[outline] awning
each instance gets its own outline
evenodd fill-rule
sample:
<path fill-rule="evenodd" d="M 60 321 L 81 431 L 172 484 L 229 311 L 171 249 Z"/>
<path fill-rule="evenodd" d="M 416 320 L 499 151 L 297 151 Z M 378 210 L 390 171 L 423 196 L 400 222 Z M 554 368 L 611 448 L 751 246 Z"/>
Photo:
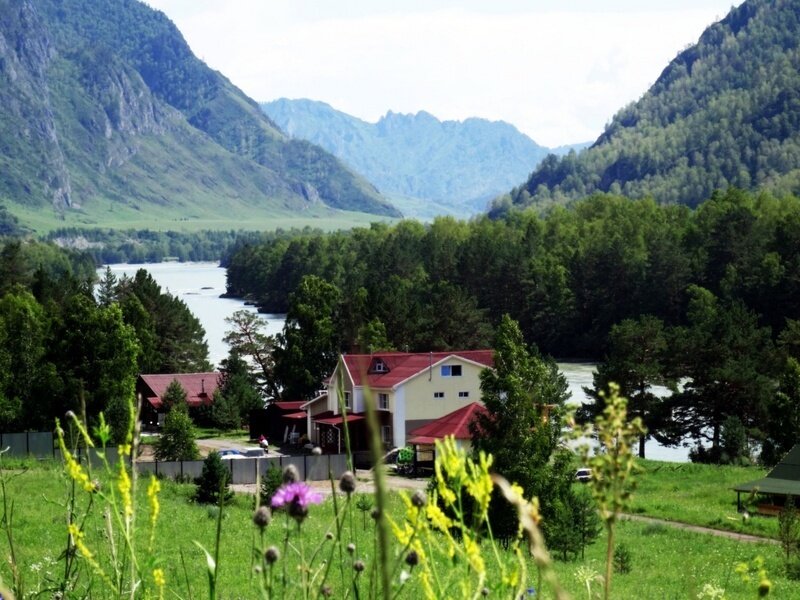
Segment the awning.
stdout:
<path fill-rule="evenodd" d="M 788 480 L 769 477 L 749 482 L 733 487 L 734 491 L 751 493 L 752 492 L 768 494 L 785 495 L 800 496 L 800 481 L 794 480 Z"/>
<path fill-rule="evenodd" d="M 318 419 L 314 422 L 318 424 L 329 425 L 333 425 L 335 426 L 343 424 L 343 415 L 338 415 L 338 416 L 320 419 Z M 346 415 L 346 420 L 348 423 L 362 420 L 365 418 L 363 415 L 351 414 Z"/>
<path fill-rule="evenodd" d="M 435 445 L 436 441 L 441 441 L 440 438 L 436 438 L 427 436 L 416 436 L 407 440 L 407 444 L 416 445 Z"/>
<path fill-rule="evenodd" d="M 304 419 L 307 417 L 307 413 L 305 411 L 301 411 L 299 412 L 295 412 L 282 415 L 281 416 L 281 417 L 291 419 Z"/>

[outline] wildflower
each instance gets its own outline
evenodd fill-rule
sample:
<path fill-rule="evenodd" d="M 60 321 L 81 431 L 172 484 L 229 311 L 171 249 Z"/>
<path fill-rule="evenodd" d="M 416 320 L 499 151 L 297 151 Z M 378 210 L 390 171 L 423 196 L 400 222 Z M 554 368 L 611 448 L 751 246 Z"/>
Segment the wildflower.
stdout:
<path fill-rule="evenodd" d="M 414 506 L 418 508 L 422 508 L 426 505 L 427 501 L 427 497 L 424 491 L 418 490 L 414 492 L 411 498 L 411 502 Z"/>
<path fill-rule="evenodd" d="M 363 561 L 362 560 L 358 560 L 353 563 L 353 568 L 356 573 L 360 573 L 364 571 L 365 567 L 365 565 Z"/>
<path fill-rule="evenodd" d="M 323 597 L 328 597 L 332 596 L 333 592 L 331 587 L 328 585 L 323 585 L 320 591 L 320 592 Z"/>
<path fill-rule="evenodd" d="M 158 589 L 159 594 L 159 598 L 163 598 L 163 594 L 164 588 L 166 582 L 164 572 L 161 568 L 157 568 L 153 570 L 153 576 L 155 585 Z"/>
<path fill-rule="evenodd" d="M 124 461 L 120 460 L 119 463 L 120 467 L 120 471 L 117 485 L 122 498 L 123 509 L 126 517 L 131 517 L 133 514 L 133 506 L 131 496 L 131 491 L 132 487 L 131 480 L 127 472 Z"/>
<path fill-rule="evenodd" d="M 380 515 L 380 511 L 376 508 L 373 508 L 370 514 L 370 515 L 373 520 L 377 520 L 378 519 Z"/>
<path fill-rule="evenodd" d="M 273 564 L 278 561 L 280 557 L 280 553 L 278 549 L 274 546 L 270 546 L 265 552 L 264 557 L 265 561 L 269 564 Z"/>
<path fill-rule="evenodd" d="M 339 487 L 341 491 L 349 495 L 355 491 L 356 487 L 356 481 L 354 476 L 351 471 L 347 471 L 342 474 L 339 483 Z"/>
<path fill-rule="evenodd" d="M 333 533 L 329 531 L 327 533 L 326 531 L 326 536 L 325 536 L 327 540 L 332 540 L 334 537 Z"/>
<path fill-rule="evenodd" d="M 152 476 L 147 490 L 147 494 L 150 511 L 150 535 L 149 546 L 152 552 L 155 533 L 155 529 L 160 509 L 160 504 L 158 498 L 158 494 L 161 488 L 160 483 L 156 477 Z"/>
<path fill-rule="evenodd" d="M 353 554 L 354 554 L 356 548 L 354 543 L 349 543 L 346 548 L 347 552 L 352 555 Z"/>
<path fill-rule="evenodd" d="M 489 595 L 489 589 L 485 587 L 481 589 L 481 595 L 484 596 L 484 597 Z"/>
<path fill-rule="evenodd" d="M 254 524 L 262 530 L 270 523 L 271 519 L 271 514 L 270 509 L 266 506 L 260 506 L 255 512 L 253 516 L 253 520 Z"/>
<path fill-rule="evenodd" d="M 285 508 L 290 516 L 301 522 L 308 515 L 308 504 L 318 504 L 322 502 L 322 496 L 318 493 L 312 492 L 310 487 L 306 484 L 302 482 L 283 484 L 275 493 L 272 498 L 271 502 L 272 508 Z"/>
<path fill-rule="evenodd" d="M 770 594 L 771 588 L 771 582 L 765 578 L 760 581 L 758 589 L 758 593 L 759 597 L 765 597 Z"/>
<path fill-rule="evenodd" d="M 300 479 L 299 473 L 297 467 L 292 464 L 288 464 L 284 469 L 283 474 L 283 483 L 288 484 L 298 482 Z"/>

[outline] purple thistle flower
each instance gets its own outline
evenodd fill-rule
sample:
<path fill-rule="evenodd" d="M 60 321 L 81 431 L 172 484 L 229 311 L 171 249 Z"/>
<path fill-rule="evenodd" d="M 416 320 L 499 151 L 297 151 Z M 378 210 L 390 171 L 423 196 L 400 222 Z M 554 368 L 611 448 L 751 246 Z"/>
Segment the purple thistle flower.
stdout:
<path fill-rule="evenodd" d="M 295 482 L 282 485 L 276 491 L 271 500 L 271 504 L 273 508 L 287 508 L 295 505 L 305 509 L 310 504 L 317 504 L 321 503 L 323 499 L 321 494 L 311 491 L 311 489 L 306 483 L 300 482 Z"/>

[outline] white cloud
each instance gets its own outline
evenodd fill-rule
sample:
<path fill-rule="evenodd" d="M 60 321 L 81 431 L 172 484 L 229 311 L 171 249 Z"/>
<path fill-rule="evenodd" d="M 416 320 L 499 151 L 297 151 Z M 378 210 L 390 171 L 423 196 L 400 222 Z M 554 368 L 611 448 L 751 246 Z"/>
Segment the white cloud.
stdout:
<path fill-rule="evenodd" d="M 164 10 L 176 22 L 197 55 L 257 100 L 305 97 L 325 101 L 346 112 L 373 121 L 390 109 L 399 112 L 427 111 L 443 119 L 462 119 L 473 116 L 509 121 L 539 142 L 550 146 L 594 139 L 616 110 L 641 95 L 682 47 L 696 40 L 704 28 L 728 9 L 723 1 L 708 0 L 703 8 L 648 9 L 619 7 L 613 12 L 598 11 L 596 2 L 586 3 L 588 10 L 532 10 L 524 3 L 516 3 L 508 10 L 482 11 L 453 7 L 430 10 L 427 3 L 410 4 L 417 12 L 401 13 L 382 4 L 382 11 L 367 3 L 326 4 L 327 14 L 315 16 L 311 2 L 260 2 L 256 0 L 150 0 L 151 5 Z M 334 13 L 330 6 L 341 6 L 338 16 Z"/>

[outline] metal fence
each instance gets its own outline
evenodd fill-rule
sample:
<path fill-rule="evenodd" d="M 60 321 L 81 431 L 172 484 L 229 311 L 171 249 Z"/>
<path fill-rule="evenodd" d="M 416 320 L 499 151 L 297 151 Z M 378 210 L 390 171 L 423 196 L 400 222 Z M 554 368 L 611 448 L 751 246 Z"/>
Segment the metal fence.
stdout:
<path fill-rule="evenodd" d="M 316 456 L 312 455 L 247 458 L 224 460 L 230 470 L 232 484 L 255 484 L 273 465 L 281 469 L 291 464 L 297 468 L 301 480 L 317 481 L 326 480 L 332 475 L 337 480 L 347 469 L 347 457 L 343 454 Z M 142 461 L 136 463 L 137 472 L 144 474 L 152 473 L 162 477 L 180 480 L 193 479 L 199 477 L 202 471 L 203 461 Z"/>
<path fill-rule="evenodd" d="M 327 480 L 331 473 L 337 480 L 347 468 L 346 454 L 314 456 L 316 455 L 242 458 L 224 461 L 230 469 L 232 484 L 254 484 L 273 464 L 282 470 L 291 463 L 298 469 L 301 479 L 314 481 Z M 39 459 L 61 459 L 61 453 L 54 443 L 54 434 L 50 432 L 25 432 L 23 433 L 0 433 L 0 449 L 9 448 L 5 455 L 16 458 L 31 457 Z M 136 468 L 139 473 L 153 473 L 159 476 L 179 480 L 195 479 L 201 475 L 203 460 L 195 461 L 136 461 Z M 77 454 L 81 456 L 86 455 L 95 467 L 102 462 L 98 455 L 99 450 L 78 449 Z M 118 459 L 116 447 L 110 447 L 105 450 L 105 456 L 109 463 L 115 465 Z"/>
<path fill-rule="evenodd" d="M 57 456 L 55 450 L 53 432 L 24 432 L 22 433 L 0 433 L 0 449 L 9 448 L 5 455 L 17 458 L 30 456 L 37 458 L 54 458 Z"/>

